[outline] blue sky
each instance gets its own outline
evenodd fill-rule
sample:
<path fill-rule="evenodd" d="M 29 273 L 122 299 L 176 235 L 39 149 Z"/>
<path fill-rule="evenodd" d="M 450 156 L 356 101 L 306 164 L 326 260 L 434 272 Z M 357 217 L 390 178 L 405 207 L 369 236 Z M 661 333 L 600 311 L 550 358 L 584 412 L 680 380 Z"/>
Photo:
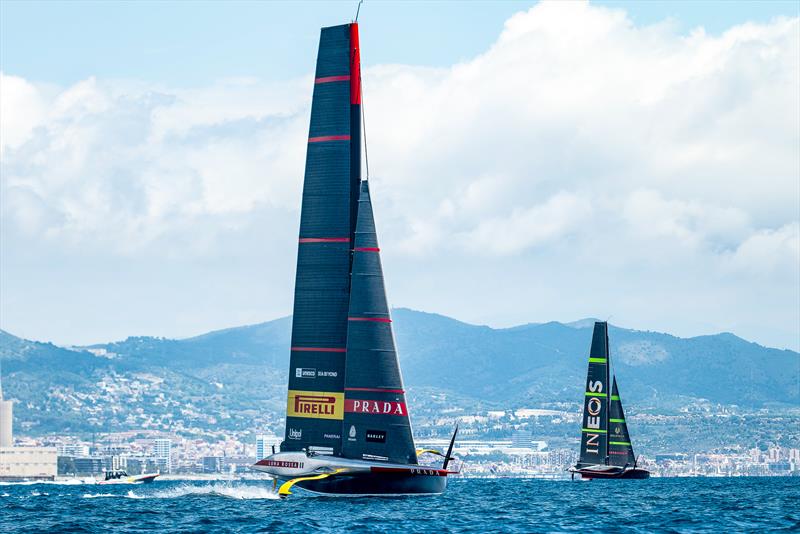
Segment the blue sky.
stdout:
<path fill-rule="evenodd" d="M 246 76 L 280 80 L 304 74 L 313 68 L 319 27 L 338 24 L 355 17 L 355 1 L 261 2 L 103 2 L 4 1 L 0 4 L 1 56 L 3 71 L 34 80 L 68 85 L 89 76 L 142 79 L 187 86 L 227 77 Z M 437 66 L 449 65 L 475 56 L 493 43 L 508 17 L 532 4 L 518 1 L 468 2 L 442 1 L 368 2 L 361 7 L 362 39 L 365 44 L 363 63 L 396 63 Z M 625 9 L 634 23 L 647 26 L 671 19 L 680 33 L 700 26 L 715 34 L 744 21 L 766 22 L 777 16 L 798 16 L 798 1 L 598 1 L 595 4 Z"/>
<path fill-rule="evenodd" d="M 608 316 L 616 324 L 689 336 L 728 331 L 769 346 L 800 348 L 800 206 L 798 2 L 368 2 L 359 16 L 374 202 L 391 303 L 494 326 Z M 43 2 L 0 2 L 0 124 L 2 128 L 0 204 L 0 327 L 20 336 L 66 344 L 100 342 L 136 334 L 181 337 L 286 315 L 291 311 L 298 212 L 313 70 L 319 27 L 349 21 L 356 2 Z"/>

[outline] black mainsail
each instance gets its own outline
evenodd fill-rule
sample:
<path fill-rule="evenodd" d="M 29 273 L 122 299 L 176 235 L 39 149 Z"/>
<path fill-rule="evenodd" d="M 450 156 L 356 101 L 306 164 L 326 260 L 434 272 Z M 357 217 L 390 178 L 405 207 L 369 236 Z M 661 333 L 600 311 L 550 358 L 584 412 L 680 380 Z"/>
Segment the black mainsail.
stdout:
<path fill-rule="evenodd" d="M 344 410 L 344 383 L 352 254 L 361 174 L 360 160 L 360 65 L 357 24 L 322 28 L 316 67 L 302 202 L 294 303 L 285 441 L 281 450 L 314 450 L 336 454 L 341 454 L 341 433 Z"/>
<path fill-rule="evenodd" d="M 416 464 L 417 460 L 400 369 L 397 357 L 384 281 L 368 183 L 364 181 L 361 185 L 361 192 L 355 236 L 347 340 L 343 437 L 342 455 L 347 458 L 381 460 L 407 464 Z"/>
<path fill-rule="evenodd" d="M 582 432 L 579 467 L 588 465 L 607 464 L 608 448 L 608 426 L 609 374 L 607 323 L 602 322 L 595 323 L 589 358 L 582 423 Z"/>
<path fill-rule="evenodd" d="M 649 471 L 637 467 L 627 427 L 615 376 L 611 372 L 608 332 L 608 324 L 604 322 L 595 322 L 589 360 L 587 380 L 584 396 L 584 407 L 582 420 L 580 456 L 577 465 L 570 470 L 586 478 L 649 478 Z"/>

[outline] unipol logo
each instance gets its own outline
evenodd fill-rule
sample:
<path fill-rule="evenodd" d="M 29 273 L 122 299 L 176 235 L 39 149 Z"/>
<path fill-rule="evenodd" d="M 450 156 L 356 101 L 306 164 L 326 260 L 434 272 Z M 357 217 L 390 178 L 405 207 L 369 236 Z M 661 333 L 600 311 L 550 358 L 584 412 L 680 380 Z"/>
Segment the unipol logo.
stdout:
<path fill-rule="evenodd" d="M 302 429 L 300 430 L 289 428 L 288 438 L 292 440 L 298 440 L 302 439 Z"/>
<path fill-rule="evenodd" d="M 588 388 L 586 406 L 586 418 L 584 431 L 587 435 L 586 438 L 586 453 L 599 454 L 600 440 L 600 434 L 602 403 L 600 396 L 605 397 L 603 390 L 603 382 L 599 381 L 589 381 Z M 591 432 L 596 429 L 598 432 Z"/>
<path fill-rule="evenodd" d="M 345 399 L 345 412 L 352 413 L 359 413 L 381 415 L 407 416 L 406 406 L 404 402 L 388 401 Z"/>

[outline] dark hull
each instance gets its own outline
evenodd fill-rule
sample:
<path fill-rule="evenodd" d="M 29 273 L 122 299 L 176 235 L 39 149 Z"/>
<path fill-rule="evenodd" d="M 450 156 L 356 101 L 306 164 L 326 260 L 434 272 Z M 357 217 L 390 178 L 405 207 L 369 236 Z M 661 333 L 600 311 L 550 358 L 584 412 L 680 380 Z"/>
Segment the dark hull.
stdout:
<path fill-rule="evenodd" d="M 446 489 L 447 481 L 447 476 L 408 474 L 373 473 L 364 475 L 344 476 L 337 476 L 319 480 L 301 481 L 295 486 L 316 493 L 334 495 L 384 495 L 389 496 L 393 495 L 434 494 L 442 493 Z"/>
<path fill-rule="evenodd" d="M 624 469 L 626 470 L 612 471 L 578 470 L 577 473 L 579 473 L 583 479 L 648 479 L 650 475 L 650 472 L 644 469 L 636 468 Z"/>

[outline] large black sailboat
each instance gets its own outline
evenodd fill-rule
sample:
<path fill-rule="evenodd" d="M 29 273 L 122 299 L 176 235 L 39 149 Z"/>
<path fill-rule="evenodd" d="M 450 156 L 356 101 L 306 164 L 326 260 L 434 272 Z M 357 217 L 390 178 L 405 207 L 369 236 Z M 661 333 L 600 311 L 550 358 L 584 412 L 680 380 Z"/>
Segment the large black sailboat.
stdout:
<path fill-rule="evenodd" d="M 441 469 L 418 465 L 386 295 L 368 182 L 361 179 L 361 98 L 360 55 L 357 23 L 321 29 L 312 104 L 302 204 L 295 291 L 285 436 L 280 452 L 258 461 L 253 467 L 284 481 L 279 492 L 287 496 L 292 486 L 327 494 L 404 494 L 439 493 L 445 490 L 452 444 Z"/>
<path fill-rule="evenodd" d="M 649 477 L 649 472 L 637 466 L 637 461 L 634 455 L 615 376 L 611 373 L 611 367 L 608 334 L 608 326 L 606 322 L 595 322 L 590 351 L 582 422 L 580 458 L 576 466 L 570 469 L 573 475 L 578 474 L 587 479 L 600 478 L 644 479 Z"/>

